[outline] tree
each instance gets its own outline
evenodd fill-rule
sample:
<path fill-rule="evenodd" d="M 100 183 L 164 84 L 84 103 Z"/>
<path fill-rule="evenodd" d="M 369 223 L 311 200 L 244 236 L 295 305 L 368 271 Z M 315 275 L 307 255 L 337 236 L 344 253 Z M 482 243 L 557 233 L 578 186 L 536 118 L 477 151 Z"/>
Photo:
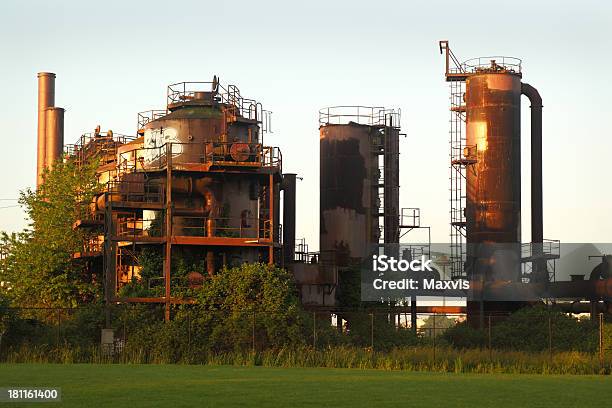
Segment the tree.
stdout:
<path fill-rule="evenodd" d="M 419 332 L 423 334 L 423 336 L 428 337 L 433 337 L 434 331 L 436 336 L 439 336 L 445 332 L 449 328 L 453 327 L 457 324 L 457 320 L 453 317 L 449 317 L 443 314 L 438 315 L 431 315 L 423 319 L 423 324 L 419 328 Z"/>
<path fill-rule="evenodd" d="M 91 163 L 79 167 L 72 159 L 65 162 L 59 161 L 54 164 L 53 169 L 44 173 L 43 182 L 37 190 L 27 189 L 21 192 L 19 202 L 24 208 L 30 223 L 26 229 L 16 234 L 1 233 L 0 242 L 6 253 L 0 273 L 0 281 L 9 282 L 11 287 L 10 296 L 13 306 L 72 307 L 85 300 L 91 300 L 96 291 L 95 285 L 87 274 L 84 263 L 71 259 L 74 253 L 82 250 L 83 243 L 88 233 L 71 228 L 74 221 L 85 216 L 88 211 L 88 205 L 99 188 L 95 174 L 97 163 Z"/>

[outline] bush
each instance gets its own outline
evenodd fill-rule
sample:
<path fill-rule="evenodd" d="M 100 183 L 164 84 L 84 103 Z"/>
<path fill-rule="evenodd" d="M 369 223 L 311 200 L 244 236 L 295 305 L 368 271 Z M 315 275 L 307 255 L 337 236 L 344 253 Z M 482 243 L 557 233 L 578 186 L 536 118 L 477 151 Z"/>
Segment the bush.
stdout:
<path fill-rule="evenodd" d="M 526 307 L 508 316 L 496 316 L 492 317 L 491 338 L 491 347 L 495 349 L 516 350 L 537 352 L 549 350 L 550 342 L 554 351 L 576 351 L 593 352 L 597 350 L 598 344 L 597 324 L 588 320 L 582 320 L 569 316 L 556 308 L 549 308 L 543 305 L 539 305 L 531 307 Z M 447 330 L 442 337 L 451 345 L 460 348 L 488 347 L 488 328 L 481 330 L 470 327 L 466 321 Z"/>
<path fill-rule="evenodd" d="M 483 347 L 485 344 L 485 334 L 483 330 L 476 329 L 468 325 L 467 321 L 456 324 L 456 325 L 445 330 L 444 334 L 441 336 L 444 341 L 453 346 L 461 349 Z"/>

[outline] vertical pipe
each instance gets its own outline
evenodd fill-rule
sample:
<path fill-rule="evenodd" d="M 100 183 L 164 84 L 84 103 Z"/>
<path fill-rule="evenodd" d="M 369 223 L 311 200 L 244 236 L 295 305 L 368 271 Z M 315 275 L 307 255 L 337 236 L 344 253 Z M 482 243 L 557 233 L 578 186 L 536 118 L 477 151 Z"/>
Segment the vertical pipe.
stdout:
<path fill-rule="evenodd" d="M 167 142 L 166 146 L 166 188 L 165 225 L 166 223 L 165 234 L 166 239 L 165 246 L 164 278 L 165 286 L 165 321 L 170 322 L 170 305 L 171 289 L 170 285 L 171 273 L 172 237 L 172 214 L 172 148 L 172 144 Z"/>
<path fill-rule="evenodd" d="M 542 171 L 542 99 L 536 88 L 526 83 L 521 83 L 521 93 L 529 98 L 531 105 L 531 198 L 531 213 L 532 243 L 543 243 L 543 194 Z"/>
<path fill-rule="evenodd" d="M 599 358 L 600 370 L 603 366 L 604 360 L 604 351 L 603 324 L 603 313 L 600 313 L 599 316 L 599 343 L 598 348 L 599 354 Z"/>
<path fill-rule="evenodd" d="M 531 239 L 534 250 L 534 256 L 537 258 L 543 256 L 543 192 L 542 169 L 542 99 L 537 89 L 527 83 L 521 83 L 521 93 L 530 99 L 531 119 L 531 235 Z M 546 262 L 542 258 L 533 263 L 533 272 L 539 281 L 548 281 L 548 274 L 546 268 Z"/>
<path fill-rule="evenodd" d="M 45 109 L 54 106 L 55 102 L 55 73 L 41 72 L 38 75 L 38 117 L 37 144 L 37 188 L 42 182 L 42 176 L 44 169 L 47 165 L 46 160 L 46 134 L 45 127 L 46 123 L 45 118 Z"/>
<path fill-rule="evenodd" d="M 417 333 L 417 323 L 418 319 L 417 310 L 417 298 L 414 294 L 413 296 L 412 294 L 410 303 L 411 307 L 410 311 L 411 313 L 411 329 L 414 335 L 418 334 Z"/>
<path fill-rule="evenodd" d="M 212 250 L 208 250 L 206 254 L 206 263 L 207 273 L 211 278 L 215 273 L 215 262 L 214 253 Z"/>
<path fill-rule="evenodd" d="M 46 149 L 45 167 L 51 168 L 54 162 L 62 157 L 64 141 L 64 114 L 65 110 L 63 108 L 55 107 L 49 107 L 45 109 L 45 127 L 46 139 L 45 143 Z"/>
<path fill-rule="evenodd" d="M 275 211 L 274 190 L 273 174 L 269 174 L 269 207 L 270 229 L 270 239 L 268 260 L 268 264 L 274 264 L 274 255 L 273 257 L 274 250 L 275 234 L 275 230 L 276 226 L 274 222 Z"/>
<path fill-rule="evenodd" d="M 293 262 L 295 249 L 296 209 L 296 174 L 291 173 L 283 174 L 283 254 L 284 266 L 286 267 Z"/>

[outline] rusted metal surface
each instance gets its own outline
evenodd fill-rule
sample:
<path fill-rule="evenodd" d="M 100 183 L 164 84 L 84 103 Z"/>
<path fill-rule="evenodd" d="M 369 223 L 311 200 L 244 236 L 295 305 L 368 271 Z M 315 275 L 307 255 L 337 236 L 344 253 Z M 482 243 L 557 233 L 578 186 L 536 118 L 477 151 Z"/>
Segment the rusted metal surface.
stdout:
<path fill-rule="evenodd" d="M 84 162 L 101 154 L 106 158 L 97 175 L 107 188 L 89 205 L 94 219 L 104 219 L 104 267 L 108 301 L 115 299 L 119 289 L 138 273 L 136 256 L 142 245 L 158 248 L 164 259 L 161 279 L 165 294 L 156 298 L 121 298 L 120 301 L 165 303 L 167 320 L 170 316 L 170 305 L 176 302 L 173 296 L 172 258 L 187 253 L 204 264 L 204 270 L 195 272 L 213 275 L 226 266 L 230 267 L 245 262 L 278 263 L 281 250 L 280 214 L 279 210 L 282 164 L 279 148 L 263 146 L 261 124 L 257 118 L 263 115 L 260 104 L 253 105 L 234 88 L 220 99 L 213 91 L 183 90 L 168 92 L 173 99 L 166 110 L 139 119 L 140 139 L 120 141 L 113 137 L 106 137 L 96 130 L 94 137 L 78 145 L 70 152 L 75 156 L 88 149 L 89 154 L 80 156 Z M 103 138 L 113 143 L 98 144 Z M 100 224 L 78 223 L 83 226 Z M 108 145 L 110 149 L 100 149 Z"/>
<path fill-rule="evenodd" d="M 42 180 L 42 176 L 44 169 L 47 165 L 46 131 L 45 130 L 46 125 L 45 112 L 48 107 L 54 106 L 55 102 L 55 73 L 42 72 L 38 74 L 38 120 L 37 143 L 37 186 L 41 184 Z"/>
<path fill-rule="evenodd" d="M 373 175 L 378 169 L 370 144 L 370 126 L 355 124 L 346 125 L 328 125 L 320 127 L 320 251 L 338 251 L 339 266 L 347 266 L 351 259 L 364 259 L 372 245 L 379 242 L 379 226 L 373 186 L 374 182 Z"/>
<path fill-rule="evenodd" d="M 382 108 L 372 108 L 360 106 L 338 106 L 320 109 L 320 249 L 325 252 L 336 251 L 338 266 L 347 266 L 352 263 L 358 262 L 368 255 L 374 244 L 399 242 L 399 111 Z"/>
<path fill-rule="evenodd" d="M 466 116 L 467 146 L 476 146 L 477 162 L 467 169 L 467 200 L 466 215 L 468 244 L 485 242 L 506 243 L 520 243 L 521 197 L 520 117 L 520 104 L 521 88 L 520 77 L 513 74 L 492 72 L 468 76 L 466 83 Z"/>

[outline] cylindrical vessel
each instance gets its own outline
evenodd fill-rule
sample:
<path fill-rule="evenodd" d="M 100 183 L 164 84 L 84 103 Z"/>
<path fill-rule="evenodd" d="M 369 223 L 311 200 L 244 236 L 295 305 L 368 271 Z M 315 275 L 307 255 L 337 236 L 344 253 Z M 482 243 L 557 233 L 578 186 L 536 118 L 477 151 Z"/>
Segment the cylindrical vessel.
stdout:
<path fill-rule="evenodd" d="M 223 110 L 217 105 L 199 105 L 195 104 L 191 106 L 183 106 L 162 117 L 152 121 L 145 125 L 144 138 L 144 165 L 154 167 L 159 166 L 159 160 L 165 160 L 165 150 L 163 146 L 167 143 L 172 143 L 172 160 L 173 164 L 190 163 L 202 163 L 205 155 L 209 158 L 213 156 L 219 160 L 226 158 L 235 159 L 237 150 L 244 156 L 245 143 L 252 139 L 252 143 L 259 143 L 259 126 L 255 123 L 236 122 L 228 127 L 225 120 Z M 240 144 L 239 148 L 231 149 L 235 144 Z M 246 144 L 246 149 L 250 148 Z"/>
<path fill-rule="evenodd" d="M 65 110 L 63 108 L 55 107 L 50 107 L 45 109 L 45 122 L 46 144 L 46 166 L 50 168 L 54 163 L 54 162 L 62 157 L 64 142 L 64 114 Z"/>
<path fill-rule="evenodd" d="M 351 122 L 347 124 L 327 124 L 320 127 L 320 248 L 322 255 L 326 252 L 334 252 L 338 266 L 346 266 L 367 256 L 373 244 L 378 244 L 380 235 L 378 211 L 378 185 L 379 181 L 378 156 L 373 154 L 371 139 L 372 127 Z"/>
<path fill-rule="evenodd" d="M 41 185 L 43 171 L 47 164 L 46 161 L 46 152 L 45 109 L 54 105 L 55 101 L 55 73 L 42 72 L 38 74 L 38 119 L 37 142 L 37 186 Z"/>
<path fill-rule="evenodd" d="M 466 171 L 467 181 L 466 220 L 467 244 L 491 242 L 498 243 L 519 243 L 521 236 L 521 169 L 520 146 L 520 109 L 521 83 L 519 74 L 504 72 L 486 72 L 468 76 L 466 83 L 466 123 L 467 139 L 465 152 L 471 155 L 476 154 L 476 160 L 474 164 L 469 165 Z"/>

